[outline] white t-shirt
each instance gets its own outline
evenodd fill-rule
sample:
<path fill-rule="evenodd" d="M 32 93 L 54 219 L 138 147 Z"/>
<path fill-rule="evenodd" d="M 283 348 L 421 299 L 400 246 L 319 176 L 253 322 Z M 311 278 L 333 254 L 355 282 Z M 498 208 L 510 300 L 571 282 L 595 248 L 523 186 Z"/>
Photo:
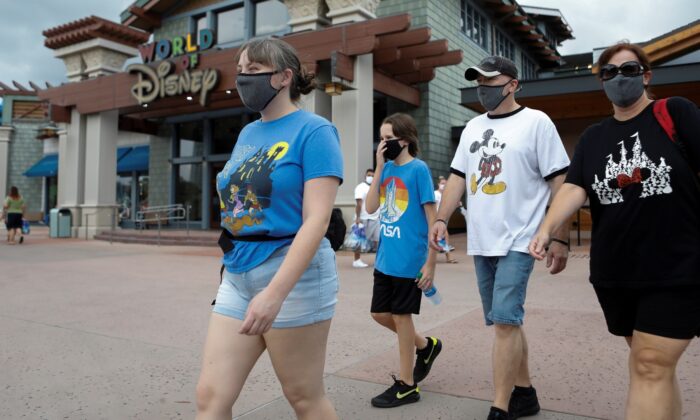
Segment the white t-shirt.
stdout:
<path fill-rule="evenodd" d="M 356 200 L 361 198 L 362 202 L 360 220 L 377 220 L 379 216 L 379 210 L 372 214 L 369 214 L 366 209 L 366 197 L 370 189 L 370 185 L 365 182 L 361 182 L 360 184 L 356 186 L 354 195 Z"/>
<path fill-rule="evenodd" d="M 510 250 L 528 253 L 528 244 L 542 221 L 550 195 L 550 190 L 547 180 L 566 172 L 569 165 L 569 159 L 554 125 L 547 115 L 540 111 L 524 107 L 511 113 L 494 117 L 483 114 L 469 121 L 462 133 L 457 151 L 451 165 L 452 172 L 464 177 L 466 181 L 468 215 L 468 255 L 505 256 Z"/>
<path fill-rule="evenodd" d="M 441 200 L 441 192 L 439 189 L 434 191 L 435 201 L 436 206 L 436 210 L 439 209 L 440 204 Z"/>

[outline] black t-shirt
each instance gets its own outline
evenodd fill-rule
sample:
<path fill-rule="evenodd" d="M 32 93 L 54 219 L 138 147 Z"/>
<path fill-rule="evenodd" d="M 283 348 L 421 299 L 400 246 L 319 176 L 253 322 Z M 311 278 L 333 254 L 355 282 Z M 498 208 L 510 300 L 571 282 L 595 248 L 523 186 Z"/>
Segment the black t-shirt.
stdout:
<path fill-rule="evenodd" d="M 590 281 L 597 286 L 626 287 L 666 286 L 691 284 L 700 285 L 700 191 L 695 173 L 688 162 L 700 162 L 700 112 L 695 104 L 683 98 L 675 97 L 668 100 L 668 109 L 685 150 L 685 157 L 678 145 L 673 143 L 654 116 L 652 103 L 637 116 L 627 121 L 618 121 L 610 117 L 588 128 L 581 137 L 574 154 L 566 180 L 585 189 L 589 198 L 593 225 L 590 258 Z"/>

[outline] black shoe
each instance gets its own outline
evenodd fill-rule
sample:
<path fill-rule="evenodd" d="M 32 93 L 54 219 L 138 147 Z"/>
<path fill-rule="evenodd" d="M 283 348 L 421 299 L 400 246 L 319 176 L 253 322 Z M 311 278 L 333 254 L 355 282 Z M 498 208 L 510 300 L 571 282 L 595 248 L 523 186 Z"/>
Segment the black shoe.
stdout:
<path fill-rule="evenodd" d="M 380 408 L 390 408 L 400 406 L 406 404 L 418 402 L 420 398 L 420 390 L 417 383 L 411 386 L 406 384 L 392 375 L 395 383 L 383 393 L 373 398 L 371 401 L 372 406 Z"/>
<path fill-rule="evenodd" d="M 498 408 L 492 406 L 490 409 L 489 416 L 488 414 L 487 420 L 511 420 L 515 417 L 511 417 L 509 413 Z"/>
<path fill-rule="evenodd" d="M 540 411 L 540 407 L 535 388 L 531 386 L 528 388 L 520 387 L 516 386 L 512 392 L 508 410 L 513 420 L 522 417 L 531 416 L 536 414 Z"/>
<path fill-rule="evenodd" d="M 22 235 L 19 240 L 19 244 L 22 244 L 24 240 L 24 238 Z"/>
<path fill-rule="evenodd" d="M 416 350 L 416 360 L 413 375 L 414 382 L 417 383 L 423 381 L 430 371 L 433 363 L 441 351 L 442 347 L 442 344 L 440 340 L 434 337 L 426 337 L 428 344 L 425 349 Z"/>

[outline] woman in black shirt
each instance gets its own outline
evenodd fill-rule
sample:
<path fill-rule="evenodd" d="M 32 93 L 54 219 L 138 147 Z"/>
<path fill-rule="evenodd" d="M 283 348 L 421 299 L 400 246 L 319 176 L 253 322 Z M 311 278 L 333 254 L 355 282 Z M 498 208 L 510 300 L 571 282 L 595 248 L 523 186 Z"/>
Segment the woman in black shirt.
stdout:
<path fill-rule="evenodd" d="M 673 142 L 655 115 L 655 104 L 646 91 L 652 75 L 648 58 L 639 46 L 620 42 L 604 51 L 598 62 L 603 87 L 614 108 L 614 115 L 588 128 L 583 134 L 577 146 L 564 184 L 557 195 L 538 233 L 530 244 L 530 253 L 541 260 L 553 231 L 560 226 L 589 198 L 593 223 L 590 257 L 590 278 L 602 307 L 609 330 L 612 334 L 625 337 L 630 347 L 630 386 L 626 410 L 626 419 L 681 419 L 681 398 L 675 371 L 678 360 L 692 339 L 700 334 L 700 184 L 696 175 L 700 158 L 700 112 L 695 104 L 681 97 L 670 98 L 665 105 L 676 129 L 678 142 Z"/>

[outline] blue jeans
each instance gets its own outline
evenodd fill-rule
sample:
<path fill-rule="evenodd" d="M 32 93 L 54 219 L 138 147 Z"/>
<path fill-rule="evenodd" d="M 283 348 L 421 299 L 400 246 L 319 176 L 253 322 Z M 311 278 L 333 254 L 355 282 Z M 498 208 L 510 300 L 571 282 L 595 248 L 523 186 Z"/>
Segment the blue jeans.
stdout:
<path fill-rule="evenodd" d="M 534 258 L 528 254 L 516 251 L 509 251 L 506 256 L 496 257 L 474 256 L 476 274 L 486 325 L 500 324 L 515 325 L 522 325 L 524 316 L 524 305 L 528 280 L 534 266 Z"/>
<path fill-rule="evenodd" d="M 335 254 L 328 240 L 324 238 L 308 267 L 284 301 L 278 314 L 271 328 L 289 328 L 309 325 L 327 320 L 332 318 L 337 300 L 338 282 Z M 267 286 L 279 269 L 290 247 L 289 245 L 277 250 L 263 263 L 246 272 L 238 274 L 224 270 L 223 279 L 218 291 L 213 312 L 238 319 L 243 321 L 250 301 Z"/>

